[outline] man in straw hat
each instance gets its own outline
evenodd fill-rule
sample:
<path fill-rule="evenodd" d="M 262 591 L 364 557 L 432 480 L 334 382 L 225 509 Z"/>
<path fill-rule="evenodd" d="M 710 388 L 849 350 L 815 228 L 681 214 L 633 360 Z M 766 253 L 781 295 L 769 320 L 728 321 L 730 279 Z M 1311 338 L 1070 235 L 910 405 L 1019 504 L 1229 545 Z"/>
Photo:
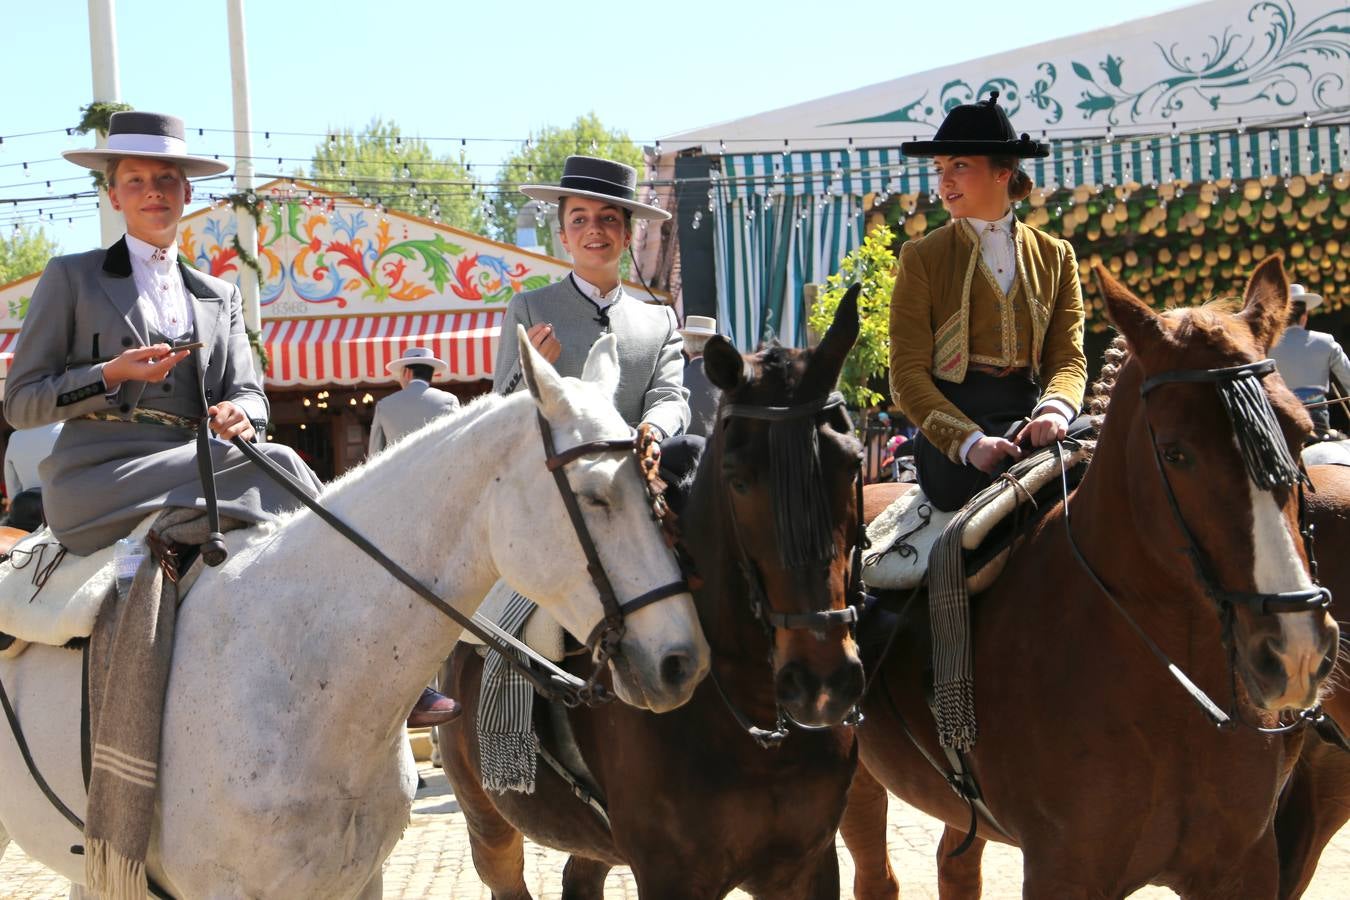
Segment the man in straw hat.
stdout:
<path fill-rule="evenodd" d="M 1019 161 L 1049 155 L 1048 146 L 1016 133 L 994 90 L 988 99 L 951 109 L 933 140 L 903 143 L 900 150 L 909 157 L 932 157 L 940 197 L 953 220 L 902 247 L 890 312 L 890 383 L 895 404 L 922 430 L 914 451 L 920 486 L 938 509 L 956 510 L 993 479 L 1001 467 L 1020 456 L 1019 443 L 1042 447 L 1064 436 L 1081 403 L 1086 384 L 1086 361 L 1083 348 L 1084 308 L 1072 245 L 1017 220 L 1012 206 L 1033 188 Z"/>
<path fill-rule="evenodd" d="M 435 357 L 430 349 L 423 347 L 411 347 L 406 355 L 389 363 L 386 367 L 386 371 L 397 376 L 401 389 L 376 403 L 369 440 L 368 455 L 373 455 L 404 436 L 420 428 L 442 414 L 453 412 L 459 408 L 458 398 L 452 393 L 432 387 L 430 383 L 435 374 L 447 370 L 449 365 Z"/>
<path fill-rule="evenodd" d="M 210 446 L 221 512 L 244 521 L 263 521 L 296 503 L 226 440 L 262 438 L 269 412 L 242 317 L 238 287 L 179 263 L 177 225 L 193 193 L 189 177 L 222 174 L 228 167 L 224 162 L 188 154 L 182 119 L 147 112 L 123 112 L 112 115 L 106 149 L 64 152 L 69 161 L 105 174 L 111 204 L 124 215 L 128 233 L 109 248 L 51 259 L 34 291 L 9 371 L 4 413 L 15 428 L 31 428 L 58 421 L 66 423 L 49 457 L 40 466 L 47 522 L 63 546 L 84 556 L 129 534 L 147 516 L 169 506 L 205 508 L 192 435 L 205 403 L 216 436 Z M 321 486 L 317 478 L 288 446 L 264 444 L 259 449 L 313 492 Z"/>
<path fill-rule="evenodd" d="M 1336 381 L 1343 396 L 1350 396 L 1350 362 L 1341 346 L 1330 333 L 1307 330 L 1309 312 L 1322 304 L 1324 297 L 1307 291 L 1302 284 L 1290 284 L 1290 310 L 1288 324 L 1279 341 L 1270 351 L 1280 374 L 1290 389 L 1306 404 L 1324 403 L 1327 399 L 1332 379 Z M 1314 406 L 1308 410 L 1318 434 L 1323 436 L 1330 428 L 1329 405 Z"/>
<path fill-rule="evenodd" d="M 404 356 L 389 363 L 385 369 L 398 377 L 401 389 L 376 403 L 367 455 L 372 456 L 403 437 L 417 430 L 441 415 L 453 412 L 459 408 L 459 401 L 454 394 L 432 387 L 430 383 L 435 374 L 449 368 L 426 347 L 412 347 Z M 447 724 L 459 715 L 461 708 L 458 703 L 429 686 L 423 692 L 407 721 L 409 728 L 432 727 Z"/>
<path fill-rule="evenodd" d="M 689 393 L 690 422 L 687 430 L 688 434 L 706 438 L 712 433 L 721 391 L 709 381 L 704 370 L 703 350 L 708 340 L 717 333 L 716 318 L 689 314 L 680 333 L 683 339 L 684 353 L 687 358 L 683 375 L 684 385 Z"/>

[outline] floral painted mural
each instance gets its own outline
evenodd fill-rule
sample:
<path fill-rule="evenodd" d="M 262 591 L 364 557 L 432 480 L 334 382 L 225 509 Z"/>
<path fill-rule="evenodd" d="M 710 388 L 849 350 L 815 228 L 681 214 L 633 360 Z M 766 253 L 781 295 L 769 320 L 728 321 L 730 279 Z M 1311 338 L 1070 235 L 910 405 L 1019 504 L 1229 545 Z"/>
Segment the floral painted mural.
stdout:
<path fill-rule="evenodd" d="M 537 289 L 563 277 L 569 269 L 561 262 L 397 212 L 386 212 L 283 180 L 260 188 L 259 261 L 263 276 L 260 300 L 265 318 L 402 312 L 411 313 L 468 310 L 503 307 L 517 293 Z M 180 252 L 195 266 L 218 277 L 237 281 L 247 269 L 240 258 L 234 210 L 218 207 L 185 219 L 180 232 Z"/>

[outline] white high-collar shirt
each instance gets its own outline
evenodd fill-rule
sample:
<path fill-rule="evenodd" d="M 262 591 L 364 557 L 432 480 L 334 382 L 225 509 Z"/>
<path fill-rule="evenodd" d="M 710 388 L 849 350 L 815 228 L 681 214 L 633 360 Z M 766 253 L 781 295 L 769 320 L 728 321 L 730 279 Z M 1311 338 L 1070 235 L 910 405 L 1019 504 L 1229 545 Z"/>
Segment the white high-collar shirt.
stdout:
<path fill-rule="evenodd" d="M 968 216 L 967 220 L 979 235 L 981 256 L 1004 294 L 1008 294 L 1015 282 L 1017 267 L 1015 239 L 1013 229 L 1014 216 L 1011 210 L 999 220 L 988 221 Z"/>
<path fill-rule="evenodd" d="M 194 323 L 193 308 L 177 265 L 178 251 L 176 242 L 167 248 L 159 248 L 127 233 L 126 240 L 130 254 L 133 276 L 148 325 L 171 340 L 177 340 L 191 333 Z"/>
<path fill-rule="evenodd" d="M 583 295 L 592 300 L 596 305 L 602 309 L 614 304 L 624 295 L 623 285 L 621 281 L 609 293 L 602 293 L 598 287 L 585 280 L 574 271 L 571 276 Z"/>

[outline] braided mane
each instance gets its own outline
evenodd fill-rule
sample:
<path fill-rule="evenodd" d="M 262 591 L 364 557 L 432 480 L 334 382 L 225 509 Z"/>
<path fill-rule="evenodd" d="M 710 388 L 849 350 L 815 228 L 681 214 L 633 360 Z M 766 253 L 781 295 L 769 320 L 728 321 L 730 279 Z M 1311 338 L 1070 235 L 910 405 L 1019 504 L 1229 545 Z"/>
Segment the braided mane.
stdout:
<path fill-rule="evenodd" d="M 1127 343 L 1123 334 L 1116 334 L 1104 354 L 1105 361 L 1099 374 L 1099 380 L 1093 383 L 1085 406 L 1088 413 L 1093 416 L 1104 416 L 1109 406 L 1111 393 L 1115 386 L 1120 370 L 1128 359 L 1129 353 Z"/>

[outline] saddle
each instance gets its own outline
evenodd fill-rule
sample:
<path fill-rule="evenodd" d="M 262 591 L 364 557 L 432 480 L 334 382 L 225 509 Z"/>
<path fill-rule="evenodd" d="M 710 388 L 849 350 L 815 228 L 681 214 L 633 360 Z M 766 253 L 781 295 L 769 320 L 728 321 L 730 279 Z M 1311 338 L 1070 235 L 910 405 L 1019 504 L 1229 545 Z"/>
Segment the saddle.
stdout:
<path fill-rule="evenodd" d="M 970 510 L 960 541 L 964 554 L 968 591 L 973 594 L 988 589 L 1003 571 L 1015 543 L 1018 522 L 1023 522 L 1061 497 L 1060 464 L 1054 448 L 1046 448 L 1014 464 L 993 486 L 998 489 L 981 492 L 979 510 Z M 864 559 L 863 578 L 868 587 L 892 590 L 911 590 L 923 584 L 928 574 L 929 557 L 938 539 L 961 511 L 938 511 L 918 488 L 900 497 L 866 527 L 871 550 Z M 1066 451 L 1066 464 L 1069 468 L 1070 488 L 1080 480 L 1095 443 L 1085 441 Z"/>

